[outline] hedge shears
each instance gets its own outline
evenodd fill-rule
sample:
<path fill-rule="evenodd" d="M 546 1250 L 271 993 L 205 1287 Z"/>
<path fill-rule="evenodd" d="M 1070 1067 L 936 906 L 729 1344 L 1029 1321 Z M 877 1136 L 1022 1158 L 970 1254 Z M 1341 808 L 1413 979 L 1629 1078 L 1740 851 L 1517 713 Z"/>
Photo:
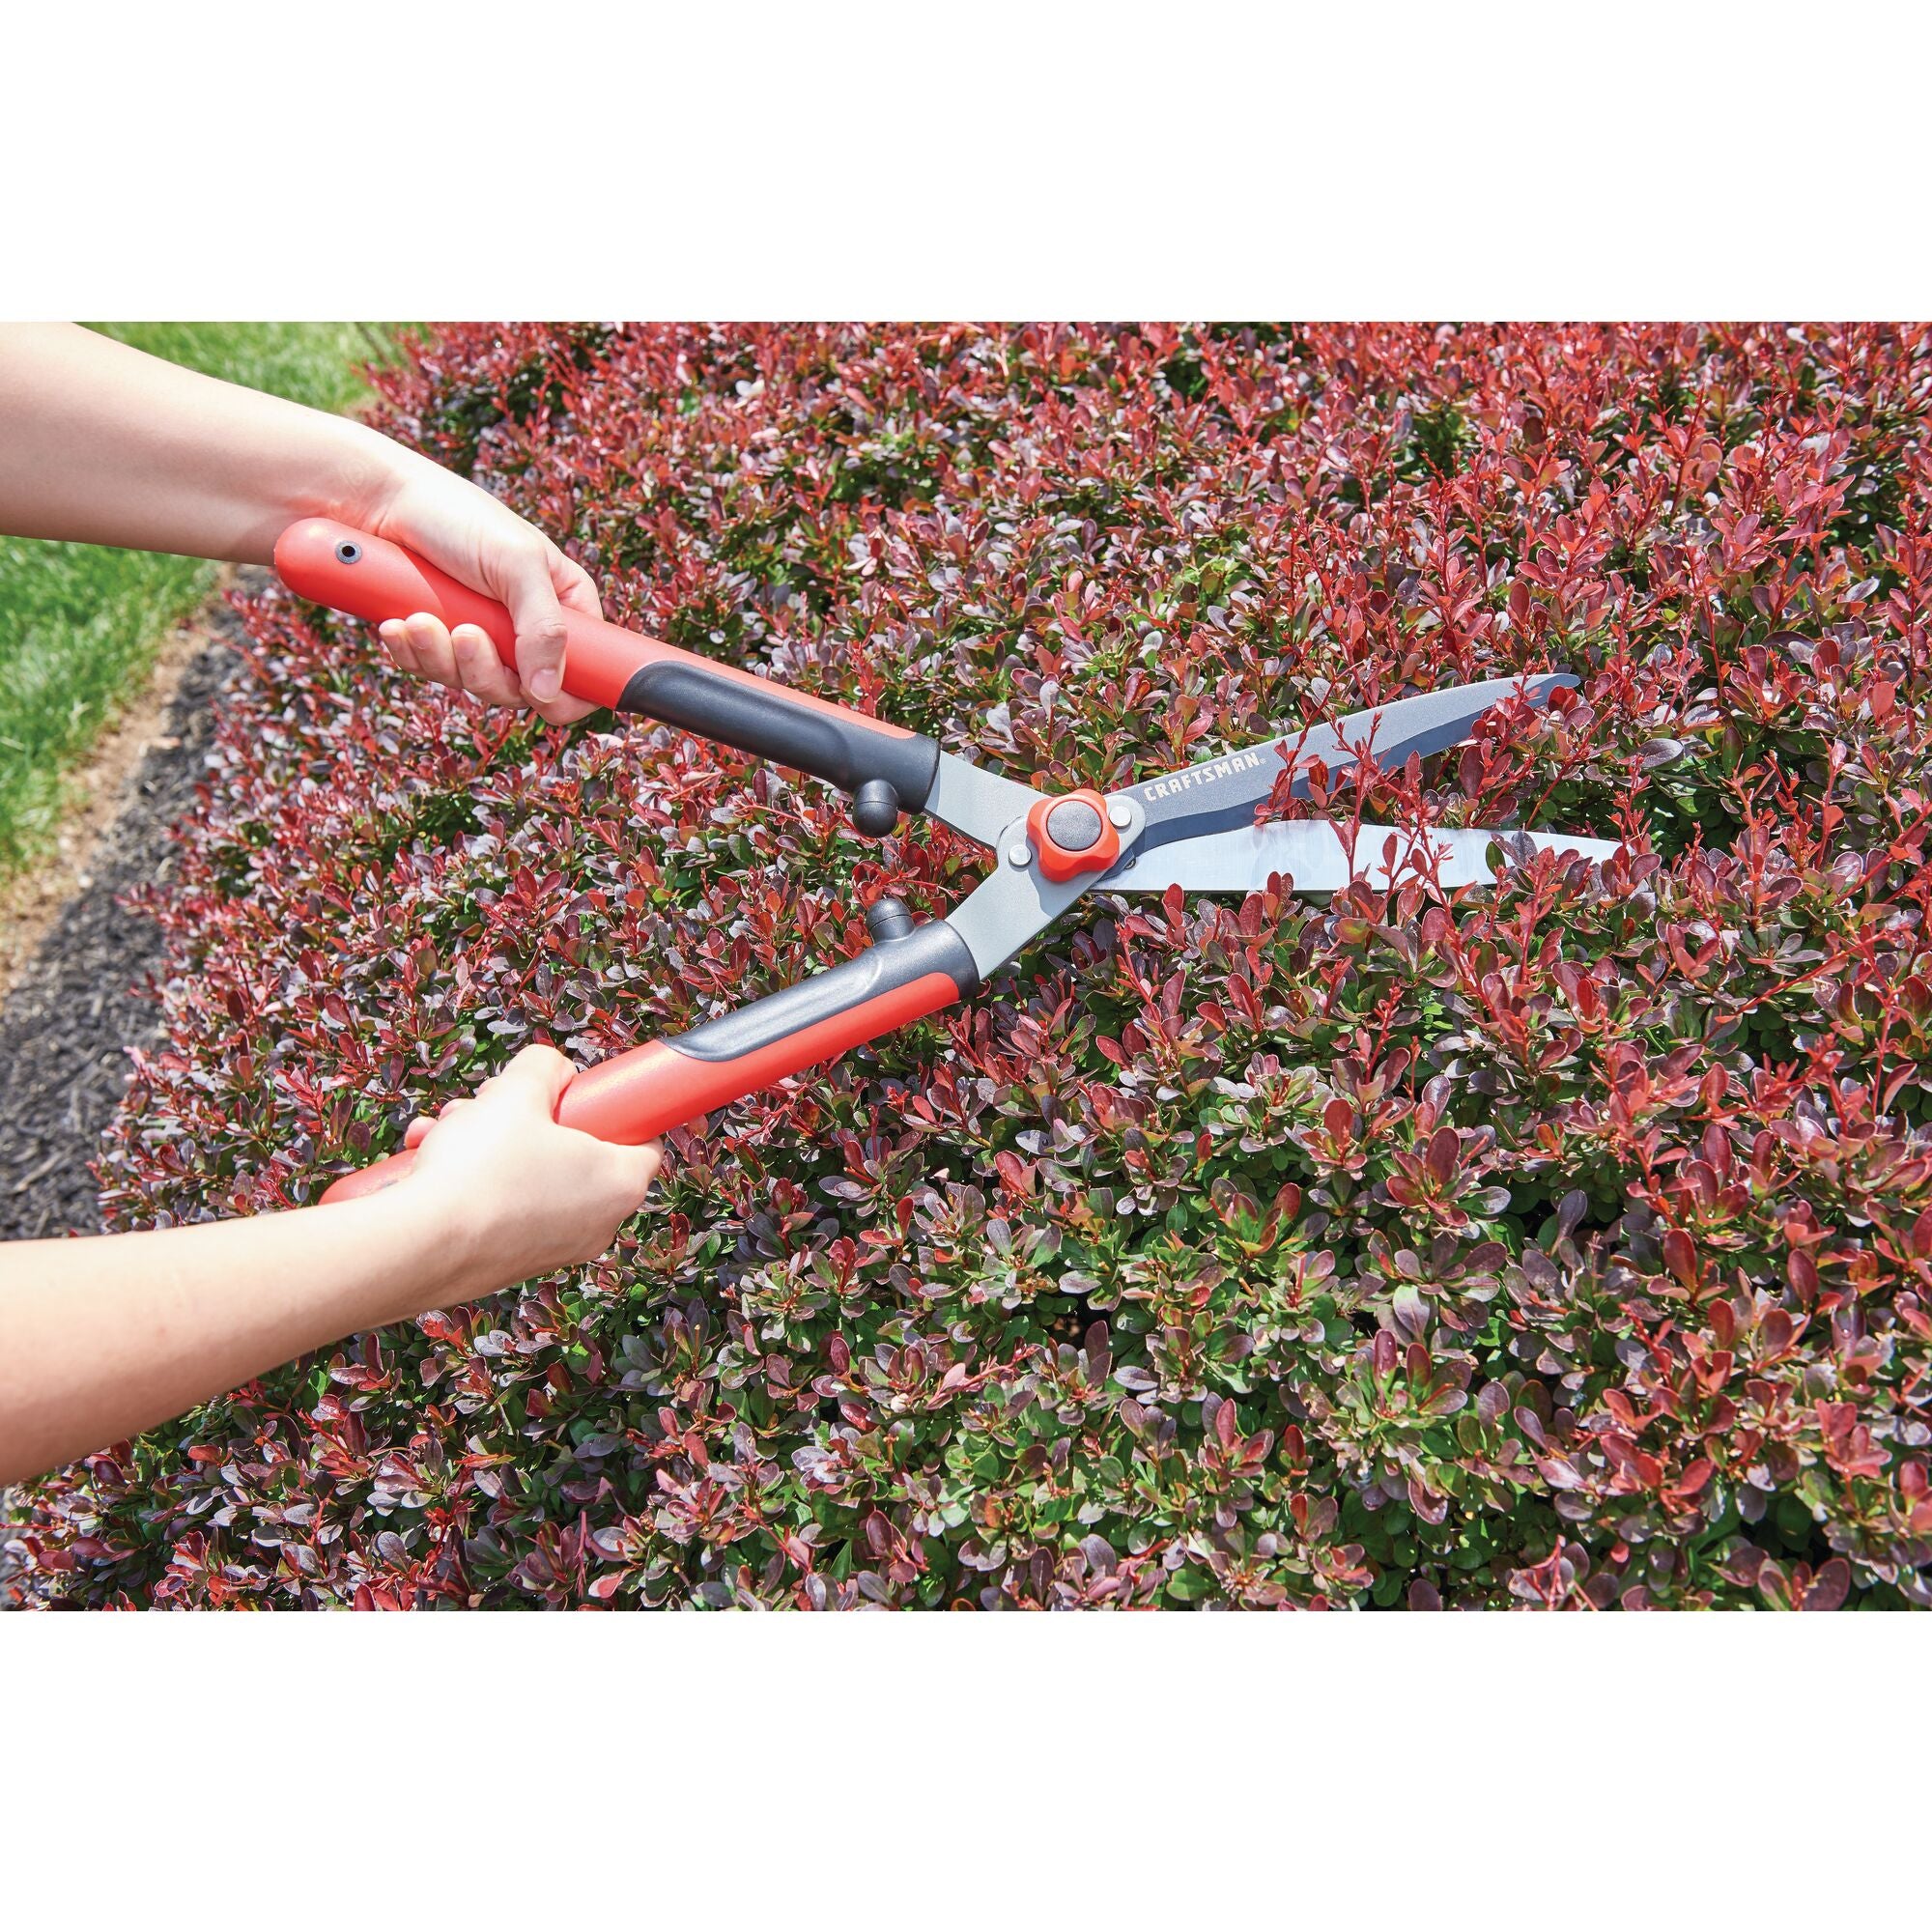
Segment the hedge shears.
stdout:
<path fill-rule="evenodd" d="M 851 795 L 853 823 L 868 837 L 891 833 L 902 814 L 923 812 L 987 848 L 994 860 L 988 875 L 946 917 L 919 924 L 897 899 L 881 896 L 864 912 L 872 943 L 854 957 L 698 1025 L 595 1064 L 573 1078 L 556 1107 L 559 1123 L 612 1142 L 636 1145 L 973 995 L 1000 968 L 1092 892 L 1251 894 L 1278 875 L 1297 894 L 1332 894 L 1362 878 L 1384 885 L 1419 869 L 1444 888 L 1491 883 L 1491 848 L 1566 853 L 1602 863 L 1621 849 L 1615 841 L 1536 832 L 1364 826 L 1350 838 L 1327 820 L 1255 822 L 1290 764 L 1292 796 L 1307 796 L 1314 764 L 1339 775 L 1365 758 L 1388 767 L 1463 743 L 1482 715 L 1512 696 L 1539 703 L 1578 680 L 1561 671 L 1455 686 L 1289 732 L 1108 793 L 1086 787 L 1051 794 L 966 760 L 916 732 L 568 610 L 563 690 L 589 702 L 657 721 L 816 777 Z M 376 624 L 428 611 L 448 627 L 477 625 L 514 670 L 515 634 L 509 611 L 394 542 L 313 518 L 287 528 L 274 549 L 278 575 L 296 594 Z M 400 1179 L 414 1158 L 405 1151 L 336 1180 L 322 1198 L 352 1199 Z"/>

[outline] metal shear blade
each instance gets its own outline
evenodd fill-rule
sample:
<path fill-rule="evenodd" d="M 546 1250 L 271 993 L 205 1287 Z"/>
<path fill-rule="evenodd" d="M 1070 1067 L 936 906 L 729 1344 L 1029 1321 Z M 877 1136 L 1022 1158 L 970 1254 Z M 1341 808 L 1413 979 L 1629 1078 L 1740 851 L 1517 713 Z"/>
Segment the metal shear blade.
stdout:
<path fill-rule="evenodd" d="M 1365 755 L 1378 765 L 1393 769 L 1412 754 L 1426 756 L 1463 742 L 1483 715 L 1514 696 L 1544 703 L 1555 689 L 1575 687 L 1579 680 L 1568 673 L 1547 673 L 1453 687 L 1400 700 L 1210 758 L 1127 788 L 1122 795 L 1140 804 L 1148 820 L 1140 841 L 1142 850 L 1251 825 L 1257 810 L 1271 796 L 1289 756 L 1303 768 L 1318 759 L 1332 771 L 1349 769 Z M 1307 778 L 1298 775 L 1290 788 L 1293 796 L 1307 796 Z"/>
<path fill-rule="evenodd" d="M 1363 823 L 1350 847 L 1337 828 L 1321 820 L 1304 820 L 1240 828 L 1128 854 L 1106 887 L 1127 893 L 1162 893 L 1174 885 L 1192 893 L 1260 892 L 1277 875 L 1289 880 L 1297 894 L 1331 894 L 1360 880 L 1383 889 L 1404 876 L 1432 877 L 1445 889 L 1491 884 L 1497 873 L 1490 854 L 1569 853 L 1601 865 L 1623 849 L 1617 842 L 1550 832 L 1432 827 L 1412 831 Z"/>

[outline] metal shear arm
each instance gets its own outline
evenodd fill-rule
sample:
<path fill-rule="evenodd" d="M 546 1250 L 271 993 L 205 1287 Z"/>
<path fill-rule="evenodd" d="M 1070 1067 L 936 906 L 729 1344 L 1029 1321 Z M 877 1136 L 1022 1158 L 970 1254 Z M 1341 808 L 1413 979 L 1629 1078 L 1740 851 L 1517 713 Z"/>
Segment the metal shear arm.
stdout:
<path fill-rule="evenodd" d="M 602 1139 L 635 1145 L 972 994 L 984 975 L 1080 895 L 1081 885 L 1050 885 L 1031 869 L 1031 846 L 1026 876 L 1004 867 L 958 909 L 962 921 L 915 927 L 896 903 L 868 909 L 876 943 L 858 956 L 673 1037 L 647 1043 L 579 1073 L 560 1098 L 557 1121 Z M 858 828 L 876 835 L 891 831 L 901 811 L 924 810 L 985 843 L 1024 833 L 1024 814 L 1051 804 L 1031 788 L 950 755 L 920 734 L 567 610 L 564 689 L 591 702 L 645 715 L 825 780 L 854 794 Z M 507 608 L 466 587 L 405 547 L 327 519 L 309 519 L 285 530 L 275 549 L 277 572 L 296 593 L 376 623 L 427 611 L 448 626 L 475 624 L 514 668 L 516 633 Z M 407 1151 L 339 1179 L 323 1198 L 337 1201 L 375 1191 L 407 1175 L 414 1154 Z"/>

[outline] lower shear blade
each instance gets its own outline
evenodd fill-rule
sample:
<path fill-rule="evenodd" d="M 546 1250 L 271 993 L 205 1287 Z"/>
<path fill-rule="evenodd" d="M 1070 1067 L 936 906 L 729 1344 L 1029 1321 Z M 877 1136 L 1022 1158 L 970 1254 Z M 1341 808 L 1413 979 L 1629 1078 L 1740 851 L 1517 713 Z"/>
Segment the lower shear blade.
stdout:
<path fill-rule="evenodd" d="M 1288 877 L 1298 894 L 1328 894 L 1361 880 L 1383 889 L 1402 877 L 1434 878 L 1445 889 L 1490 884 L 1496 874 L 1490 854 L 1499 850 L 1504 860 L 1548 851 L 1604 863 L 1623 849 L 1616 841 L 1546 832 L 1431 827 L 1411 831 L 1363 824 L 1350 845 L 1337 828 L 1321 820 L 1298 820 L 1245 827 L 1200 837 L 1134 854 L 1104 884 L 1117 891 L 1161 893 L 1176 885 L 1190 893 L 1261 892 L 1276 874 Z"/>

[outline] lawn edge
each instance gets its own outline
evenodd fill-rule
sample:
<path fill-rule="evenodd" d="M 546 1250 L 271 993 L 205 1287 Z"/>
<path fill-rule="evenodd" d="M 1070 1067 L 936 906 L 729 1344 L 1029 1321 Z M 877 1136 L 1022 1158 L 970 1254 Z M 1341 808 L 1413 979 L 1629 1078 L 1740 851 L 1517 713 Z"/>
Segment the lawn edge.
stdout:
<path fill-rule="evenodd" d="M 63 774 L 63 811 L 46 849 L 15 873 L 0 876 L 0 1005 L 4 1003 L 67 905 L 92 882 L 93 865 L 102 838 L 128 807 L 130 787 L 147 753 L 158 743 L 185 669 L 216 640 L 213 615 L 236 582 L 236 567 L 223 565 L 212 592 L 162 636 L 138 691 L 112 717 L 85 757 Z"/>

